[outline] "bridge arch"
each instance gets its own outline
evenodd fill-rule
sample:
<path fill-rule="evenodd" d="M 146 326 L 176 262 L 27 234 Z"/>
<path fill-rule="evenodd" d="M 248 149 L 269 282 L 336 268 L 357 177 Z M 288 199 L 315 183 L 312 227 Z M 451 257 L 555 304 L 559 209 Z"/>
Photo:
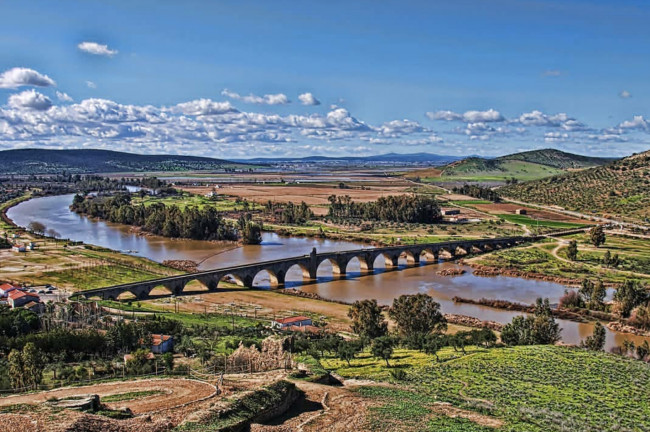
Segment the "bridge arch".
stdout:
<path fill-rule="evenodd" d="M 427 264 L 436 263 L 438 260 L 438 252 L 436 249 L 435 253 L 432 248 L 425 248 L 420 251 L 420 261 L 424 260 Z"/>
<path fill-rule="evenodd" d="M 285 287 L 299 286 L 307 283 L 312 280 L 312 277 L 308 266 L 302 263 L 295 263 L 286 267 L 284 271 L 284 281 Z"/>
<path fill-rule="evenodd" d="M 399 256 L 391 253 L 385 252 L 380 252 L 376 254 L 373 260 L 373 266 L 375 269 L 379 268 L 383 268 L 386 270 L 390 270 L 394 269 L 398 267 L 398 262 Z"/>
<path fill-rule="evenodd" d="M 275 271 L 272 269 L 261 269 L 253 276 L 253 280 L 252 285 L 258 287 L 268 287 L 270 288 L 277 287 L 284 284 L 284 279 L 285 275 L 283 270 Z"/>
<path fill-rule="evenodd" d="M 398 260 L 403 260 L 407 266 L 414 266 L 418 264 L 419 264 L 419 259 L 420 259 L 419 255 L 416 256 L 412 251 L 408 250 L 405 250 L 400 253 Z"/>
<path fill-rule="evenodd" d="M 361 274 L 367 273 L 373 270 L 373 263 L 369 261 L 367 256 L 362 255 L 358 255 L 352 257 L 347 261 L 345 269 L 346 273 L 353 273 L 357 272 Z"/>
<path fill-rule="evenodd" d="M 212 276 L 203 276 L 205 277 L 200 277 L 196 279 L 198 281 L 204 286 L 206 287 L 208 291 L 216 291 L 218 287 L 220 280 L 218 277 Z"/>
<path fill-rule="evenodd" d="M 219 279 L 219 283 L 223 282 L 228 283 L 235 284 L 239 286 L 244 287 L 245 285 L 245 281 L 241 276 L 236 273 L 226 273 L 228 274 L 223 274 Z"/>
<path fill-rule="evenodd" d="M 440 249 L 439 254 L 439 258 L 447 260 L 452 259 L 455 257 L 455 253 L 456 249 L 454 248 L 448 247 L 444 247 Z"/>
<path fill-rule="evenodd" d="M 137 300 L 138 296 L 131 291 L 129 290 L 125 290 L 118 294 L 114 299 L 116 301 L 128 301 Z"/>
<path fill-rule="evenodd" d="M 156 296 L 175 295 L 179 293 L 174 292 L 171 288 L 162 284 L 156 284 L 158 285 L 151 286 L 147 291 L 147 296 Z"/>
<path fill-rule="evenodd" d="M 316 267 L 316 274 L 321 273 L 328 272 L 328 267 L 332 266 L 331 267 L 332 278 L 338 276 L 342 274 L 342 269 L 338 262 L 333 258 L 328 257 L 321 260 Z"/>

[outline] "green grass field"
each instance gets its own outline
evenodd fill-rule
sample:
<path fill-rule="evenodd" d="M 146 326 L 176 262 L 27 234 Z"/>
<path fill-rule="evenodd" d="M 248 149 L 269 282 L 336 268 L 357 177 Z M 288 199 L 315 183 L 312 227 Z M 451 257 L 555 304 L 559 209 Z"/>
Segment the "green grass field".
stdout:
<path fill-rule="evenodd" d="M 465 357 L 448 347 L 441 351 L 441 363 L 432 362 L 432 357 L 410 350 L 397 350 L 391 368 L 386 368 L 384 361 L 375 359 L 364 352 L 348 366 L 344 361 L 328 358 L 322 360 L 323 366 L 347 378 L 357 378 L 381 381 L 392 381 L 399 385 L 386 387 L 366 386 L 358 390 L 364 395 L 382 402 L 381 406 L 370 410 L 372 430 L 383 431 L 480 431 L 496 430 L 459 417 L 453 418 L 434 412 L 432 408 L 434 402 L 447 402 L 456 407 L 505 422 L 498 431 L 525 432 L 570 431 L 575 432 L 638 431 L 650 430 L 650 366 L 642 362 L 605 353 L 595 353 L 575 348 L 548 346 L 529 346 L 523 347 L 468 350 Z M 405 370 L 406 378 L 400 381 L 390 378 L 390 370 Z"/>
<path fill-rule="evenodd" d="M 622 270 L 640 273 L 644 273 L 650 275 L 650 240 L 636 238 L 606 235 L 606 243 L 598 248 L 593 247 L 589 242 L 588 236 L 584 234 L 576 235 L 569 237 L 578 241 L 579 249 L 577 262 L 584 263 L 595 266 L 601 266 L 603 258 L 606 252 L 609 251 L 610 255 L 619 254 L 621 261 L 617 269 Z M 566 248 L 562 248 L 559 253 L 562 257 L 566 258 Z"/>
<path fill-rule="evenodd" d="M 484 200 L 456 200 L 454 201 L 448 201 L 452 204 L 464 206 L 463 205 L 490 204 L 494 203 L 492 201 Z"/>
<path fill-rule="evenodd" d="M 234 200 L 223 197 L 216 199 L 209 198 L 201 195 L 193 195 L 186 192 L 178 195 L 164 197 L 146 196 L 142 198 L 134 196 L 132 199 L 133 204 L 137 204 L 144 203 L 145 207 L 155 203 L 161 203 L 167 206 L 174 205 L 182 209 L 191 206 L 201 208 L 208 206 L 214 207 L 219 211 L 231 211 L 243 209 L 243 203 L 238 203 Z M 249 210 L 260 209 L 264 207 L 249 200 Z"/>
<path fill-rule="evenodd" d="M 551 252 L 556 247 L 558 243 L 538 243 L 531 247 L 525 248 L 516 248 L 498 251 L 481 256 L 476 259 L 475 263 L 491 267 L 512 269 L 524 272 L 535 273 L 573 279 L 582 279 L 586 278 L 601 279 L 605 282 L 620 283 L 632 276 L 628 273 L 607 269 L 599 265 L 592 265 L 592 263 L 580 261 L 580 252 L 578 256 L 579 260 L 574 262 L 568 262 L 562 261 L 553 256 Z M 648 277 L 638 276 L 633 277 L 641 280 L 650 281 L 650 273 Z M 562 248 L 558 255 L 563 256 Z"/>
<path fill-rule="evenodd" d="M 512 223 L 534 227 L 539 226 L 539 227 L 554 228 L 563 229 L 578 228 L 584 226 L 584 225 L 572 223 L 554 221 L 544 220 L 537 220 L 525 215 L 511 214 L 498 214 L 497 216 L 502 219 Z"/>
<path fill-rule="evenodd" d="M 521 181 L 538 179 L 562 173 L 563 171 L 559 169 L 539 164 L 530 162 L 515 160 L 493 161 L 486 161 L 482 159 L 471 158 L 462 162 L 445 168 L 440 177 L 432 178 L 433 181 L 465 180 L 468 181 L 502 181 L 514 177 Z"/>

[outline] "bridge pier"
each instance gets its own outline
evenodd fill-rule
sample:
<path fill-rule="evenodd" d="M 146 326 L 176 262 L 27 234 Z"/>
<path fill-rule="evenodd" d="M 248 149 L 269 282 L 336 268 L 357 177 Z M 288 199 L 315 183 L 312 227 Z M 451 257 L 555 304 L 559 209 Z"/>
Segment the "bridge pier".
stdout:
<path fill-rule="evenodd" d="M 205 276 L 207 277 L 202 277 L 197 280 L 204 285 L 208 290 L 209 291 L 216 291 L 219 283 L 221 279 L 217 276 Z"/>

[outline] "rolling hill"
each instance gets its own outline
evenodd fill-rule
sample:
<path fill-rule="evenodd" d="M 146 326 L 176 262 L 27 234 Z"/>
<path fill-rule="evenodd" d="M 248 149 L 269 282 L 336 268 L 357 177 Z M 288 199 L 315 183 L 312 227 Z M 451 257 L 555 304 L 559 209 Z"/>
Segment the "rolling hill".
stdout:
<path fill-rule="evenodd" d="M 592 157 L 569 153 L 554 149 L 542 149 L 517 153 L 504 156 L 498 158 L 495 160 L 508 161 L 521 161 L 538 164 L 560 169 L 580 169 L 604 165 L 617 159 L 614 158 L 608 158 Z"/>
<path fill-rule="evenodd" d="M 29 174 L 60 174 L 64 172 L 73 174 L 90 173 L 165 171 L 217 170 L 246 167 L 245 165 L 218 159 L 204 157 L 169 155 L 146 155 L 95 149 L 64 150 L 34 149 L 0 150 L 0 164 L 3 168 L 2 174 L 24 175 Z"/>
<path fill-rule="evenodd" d="M 512 178 L 522 181 L 538 179 L 560 174 L 567 170 L 574 169 L 582 169 L 606 164 L 614 160 L 607 158 L 598 158 L 568 153 L 553 149 L 543 149 L 512 154 L 490 159 L 488 158 L 472 157 L 453 162 L 440 168 L 437 181 L 505 181 Z M 408 175 L 412 177 L 419 172 L 415 171 Z M 423 173 L 426 177 L 430 172 Z"/>
<path fill-rule="evenodd" d="M 528 182 L 507 186 L 500 189 L 500 195 L 527 202 L 559 206 L 570 210 L 639 221 L 650 221 L 650 150 L 605 165 Z"/>

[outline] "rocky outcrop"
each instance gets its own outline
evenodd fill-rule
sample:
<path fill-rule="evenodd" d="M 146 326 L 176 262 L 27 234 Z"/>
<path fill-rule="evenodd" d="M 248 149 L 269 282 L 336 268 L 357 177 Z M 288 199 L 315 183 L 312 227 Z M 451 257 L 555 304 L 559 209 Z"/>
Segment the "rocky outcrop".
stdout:
<path fill-rule="evenodd" d="M 455 276 L 464 274 L 467 272 L 463 269 L 459 268 L 448 268 L 436 272 L 437 275 L 444 276 Z"/>
<path fill-rule="evenodd" d="M 189 260 L 165 260 L 161 263 L 165 266 L 190 273 L 198 272 L 198 265 L 195 261 Z"/>
<path fill-rule="evenodd" d="M 615 332 L 625 333 L 637 335 L 646 337 L 650 337 L 650 331 L 640 329 L 623 322 L 619 321 L 612 321 L 606 325 L 609 329 Z"/>
<path fill-rule="evenodd" d="M 448 323 L 465 326 L 475 328 L 486 328 L 497 331 L 501 331 L 503 327 L 503 324 L 493 321 L 484 321 L 477 318 L 464 315 L 454 314 L 445 314 L 445 317 Z"/>
<path fill-rule="evenodd" d="M 47 404 L 54 407 L 60 408 L 73 409 L 81 411 L 89 411 L 93 412 L 101 409 L 100 398 L 97 394 L 89 394 L 67 399 L 56 399 L 48 401 Z"/>

